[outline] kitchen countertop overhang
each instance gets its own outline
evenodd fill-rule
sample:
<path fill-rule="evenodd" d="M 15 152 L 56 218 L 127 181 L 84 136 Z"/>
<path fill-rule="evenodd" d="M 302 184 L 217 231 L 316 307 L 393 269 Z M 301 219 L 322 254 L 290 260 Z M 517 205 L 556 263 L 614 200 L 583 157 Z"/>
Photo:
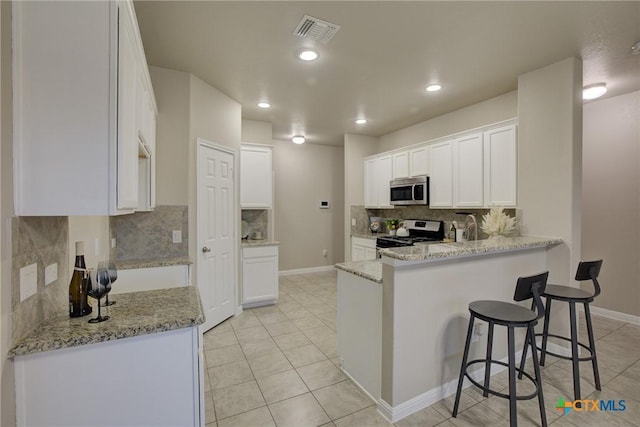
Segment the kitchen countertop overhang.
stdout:
<path fill-rule="evenodd" d="M 96 317 L 96 307 L 91 315 L 78 318 L 71 318 L 67 315 L 55 317 L 44 322 L 26 336 L 16 342 L 9 352 L 9 358 L 41 352 L 109 341 L 196 326 L 204 323 L 204 316 L 198 291 L 195 286 L 188 286 L 157 290 L 119 294 L 113 298 L 118 302 L 102 311 L 103 315 L 108 313 L 110 320 L 99 323 L 88 323 L 89 318 Z"/>

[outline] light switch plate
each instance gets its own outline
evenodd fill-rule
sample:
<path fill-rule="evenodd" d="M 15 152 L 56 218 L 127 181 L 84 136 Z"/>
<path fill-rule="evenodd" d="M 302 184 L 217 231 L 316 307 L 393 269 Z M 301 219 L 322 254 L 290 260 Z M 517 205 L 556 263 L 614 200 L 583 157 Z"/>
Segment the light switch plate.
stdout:
<path fill-rule="evenodd" d="M 111 241 L 111 248 L 115 248 L 116 246 L 116 238 L 112 238 Z"/>
<path fill-rule="evenodd" d="M 45 268 L 45 285 L 47 285 L 57 280 L 58 276 L 58 268 L 57 263 L 55 263 L 50 265 Z"/>
<path fill-rule="evenodd" d="M 172 235 L 173 243 L 182 243 L 182 231 L 180 230 L 173 230 Z"/>
<path fill-rule="evenodd" d="M 37 292 L 37 263 L 35 263 L 24 267 L 20 269 L 20 300 L 21 302 L 33 295 Z"/>
<path fill-rule="evenodd" d="M 351 223 L 352 226 L 356 226 L 356 218 L 352 218 Z"/>

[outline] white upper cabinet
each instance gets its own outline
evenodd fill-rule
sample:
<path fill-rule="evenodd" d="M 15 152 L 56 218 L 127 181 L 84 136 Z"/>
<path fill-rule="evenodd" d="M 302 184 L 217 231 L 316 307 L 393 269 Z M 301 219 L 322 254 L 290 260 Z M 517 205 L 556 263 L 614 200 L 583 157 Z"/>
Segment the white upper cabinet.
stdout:
<path fill-rule="evenodd" d="M 513 207 L 517 206 L 517 148 L 516 125 L 512 125 L 484 131 L 484 205 L 488 207 L 494 206 Z"/>
<path fill-rule="evenodd" d="M 430 172 L 430 207 L 453 207 L 453 141 L 445 141 L 428 146 L 430 150 L 429 154 L 430 164 L 429 168 Z"/>
<path fill-rule="evenodd" d="M 482 133 L 475 133 L 456 139 L 453 146 L 453 191 L 454 199 L 453 203 L 454 207 L 482 207 L 484 202 L 483 197 L 483 137 Z"/>
<path fill-rule="evenodd" d="M 413 177 L 421 175 L 429 175 L 429 148 L 426 144 L 425 146 L 413 149 L 409 151 L 409 176 Z"/>
<path fill-rule="evenodd" d="M 241 170 L 240 188 L 241 196 L 241 207 L 244 209 L 271 209 L 273 206 L 273 172 L 272 147 L 259 145 L 243 144 L 241 148 L 240 164 Z"/>
<path fill-rule="evenodd" d="M 391 208 L 390 201 L 390 182 L 393 177 L 393 155 L 388 155 L 380 156 L 365 159 L 364 167 L 365 171 L 365 180 L 364 184 L 365 190 L 365 207 L 370 208 Z"/>
<path fill-rule="evenodd" d="M 14 169 L 15 209 L 17 215 L 51 216 L 56 215 L 111 215 L 134 212 L 139 206 L 139 130 L 141 122 L 138 91 L 143 89 L 147 92 L 145 128 L 149 136 L 148 147 L 155 146 L 155 101 L 132 3 L 127 1 L 111 2 L 13 2 L 14 122 Z M 150 192 L 155 186 L 153 182 L 148 182 Z"/>
<path fill-rule="evenodd" d="M 393 179 L 409 177 L 409 152 L 402 152 L 393 154 Z"/>

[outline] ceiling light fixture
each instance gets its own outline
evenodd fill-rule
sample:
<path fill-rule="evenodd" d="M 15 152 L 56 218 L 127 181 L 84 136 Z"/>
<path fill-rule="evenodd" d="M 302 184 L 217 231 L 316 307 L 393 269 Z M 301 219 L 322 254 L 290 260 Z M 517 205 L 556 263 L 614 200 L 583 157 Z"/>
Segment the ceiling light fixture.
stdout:
<path fill-rule="evenodd" d="M 298 58 L 305 61 L 312 61 L 318 58 L 319 55 L 317 51 L 313 49 L 307 48 L 303 49 L 298 52 Z"/>
<path fill-rule="evenodd" d="M 359 119 L 355 120 L 355 123 L 359 125 L 362 125 L 367 123 L 367 120 L 363 118 L 361 119 Z"/>
<path fill-rule="evenodd" d="M 259 102 L 258 105 L 258 107 L 263 109 L 267 109 L 271 107 L 270 103 L 266 102 Z"/>
<path fill-rule="evenodd" d="M 426 87 L 426 89 L 427 92 L 436 92 L 440 90 L 441 90 L 442 86 L 438 84 L 432 84 Z"/>
<path fill-rule="evenodd" d="M 598 98 L 602 96 L 606 93 L 607 89 L 606 87 L 606 83 L 596 83 L 583 87 L 583 100 L 590 100 Z"/>
<path fill-rule="evenodd" d="M 304 136 L 299 135 L 297 136 L 292 137 L 292 142 L 296 144 L 301 144 L 305 143 L 306 140 Z"/>

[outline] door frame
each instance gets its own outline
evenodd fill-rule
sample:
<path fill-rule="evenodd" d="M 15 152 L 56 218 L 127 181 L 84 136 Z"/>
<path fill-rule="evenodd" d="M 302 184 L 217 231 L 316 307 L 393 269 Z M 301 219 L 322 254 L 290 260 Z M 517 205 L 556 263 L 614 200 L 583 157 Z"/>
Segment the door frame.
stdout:
<path fill-rule="evenodd" d="M 240 302 L 239 284 L 240 276 L 239 235 L 240 237 L 239 223 L 238 219 L 240 214 L 239 209 L 239 170 L 238 166 L 239 150 L 209 141 L 198 137 L 196 140 L 196 165 L 195 172 L 196 176 L 195 183 L 196 188 L 195 221 L 196 221 L 195 228 L 196 232 L 194 262 L 195 266 L 196 286 L 198 281 L 200 264 L 199 261 L 199 252 L 198 229 L 200 220 L 199 215 L 199 207 L 200 169 L 200 148 L 205 147 L 226 153 L 233 157 L 233 173 L 234 185 L 233 204 L 234 210 L 232 219 L 233 223 L 232 227 L 234 231 L 233 251 L 235 264 L 235 280 L 233 292 L 233 298 L 235 302 L 235 311 L 234 315 L 238 315 L 243 311 Z"/>

